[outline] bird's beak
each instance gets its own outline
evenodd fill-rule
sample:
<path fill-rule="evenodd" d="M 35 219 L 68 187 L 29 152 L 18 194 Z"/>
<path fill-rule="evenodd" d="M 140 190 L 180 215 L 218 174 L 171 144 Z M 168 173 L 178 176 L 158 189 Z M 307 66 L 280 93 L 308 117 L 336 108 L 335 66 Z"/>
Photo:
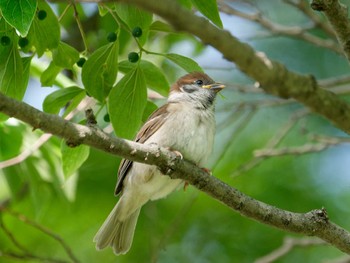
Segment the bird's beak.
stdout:
<path fill-rule="evenodd" d="M 217 93 L 218 92 L 225 88 L 225 85 L 224 85 L 220 83 L 213 83 L 215 84 L 203 85 L 202 88 L 209 89 L 210 89 Z"/>

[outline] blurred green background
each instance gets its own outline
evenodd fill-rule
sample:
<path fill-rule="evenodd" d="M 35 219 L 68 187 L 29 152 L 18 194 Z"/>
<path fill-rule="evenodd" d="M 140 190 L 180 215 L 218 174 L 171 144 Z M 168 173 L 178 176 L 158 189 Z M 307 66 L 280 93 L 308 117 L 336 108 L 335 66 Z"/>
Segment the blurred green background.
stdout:
<path fill-rule="evenodd" d="M 53 137 L 22 163 L 0 170 L 0 200 L 2 204 L 0 238 L 0 262 L 39 262 L 38 258 L 34 259 L 26 258 L 24 250 L 36 256 L 55 258 L 68 262 L 72 262 L 59 242 L 31 225 L 22 216 L 60 236 L 80 262 L 162 262 L 166 263 L 189 262 L 252 262 L 280 247 L 286 237 L 302 237 L 263 225 L 240 215 L 190 186 L 185 192 L 182 188 L 163 200 L 149 203 L 143 207 L 136 230 L 132 248 L 127 255 L 115 257 L 111 249 L 96 252 L 92 238 L 118 199 L 113 195 L 120 158 L 91 148 L 89 157 L 76 173 L 65 182 L 61 166 L 60 140 Z M 254 82 L 239 72 L 235 65 L 224 60 L 221 55 L 210 47 L 203 46 L 194 38 L 186 35 L 164 33 L 160 35 L 150 35 L 148 48 L 155 51 L 178 53 L 193 59 L 214 79 L 224 83 L 228 86 L 217 99 L 217 133 L 214 152 L 207 166 L 215 176 L 254 198 L 286 210 L 303 213 L 313 209 L 325 207 L 331 220 L 346 229 L 350 229 L 349 211 L 350 193 L 350 176 L 348 166 L 350 159 L 350 146 L 344 143 L 330 147 L 323 151 L 300 154 L 283 155 L 261 159 L 254 157 L 254 150 L 269 148 L 268 142 L 277 138 L 285 131 L 275 148 L 290 148 L 319 143 L 312 136 L 347 136 L 328 121 L 305 110 L 303 106 L 293 101 L 283 101 L 254 89 Z M 319 81 L 349 74 L 349 63 L 343 56 L 333 51 L 282 33 L 275 34 L 259 24 L 239 17 L 221 13 L 224 28 L 270 58 L 281 62 L 291 70 L 304 74 L 313 74 Z M 274 23 L 288 27 L 309 28 L 313 22 L 299 10 L 284 1 L 273 0 L 226 2 L 229 6 L 248 14 L 261 13 L 263 17 Z M 30 127 L 11 119 L 0 124 L 0 162 L 9 159 L 30 148 L 42 133 L 39 131 L 32 132 Z M 109 15 L 100 18 L 96 4 L 77 5 L 91 50 L 105 43 L 108 32 L 115 30 L 115 24 Z M 327 245 L 296 247 L 274 262 L 323 262 L 344 256 L 339 250 Z M 63 28 L 63 40 L 82 51 L 82 44 L 72 12 L 70 9 L 61 21 Z M 41 109 L 42 99 L 55 88 L 41 87 L 34 73 L 24 100 Z M 185 72 L 170 62 L 148 55 L 144 56 L 161 66 L 170 84 Z M 128 53 L 137 47 L 128 37 L 120 51 L 120 56 L 125 59 Z M 306 31 L 322 40 L 332 38 L 319 28 L 313 28 Z M 349 101 L 350 82 L 342 84 L 342 98 Z M 2 256 L 1 251 L 22 254 L 23 258 L 19 259 Z M 64 5 L 52 4 L 52 8 L 58 15 L 64 11 Z M 104 108 L 98 116 L 98 124 L 103 127 L 109 124 L 103 121 Z M 18 241 L 23 250 L 10 241 L 11 237 Z M 165 99 L 154 99 L 156 105 L 161 105 Z M 82 121 L 83 115 L 78 115 L 73 121 Z M 324 17 L 315 13 L 321 21 L 327 22 Z M 349 5 L 350 1 L 341 1 Z"/>

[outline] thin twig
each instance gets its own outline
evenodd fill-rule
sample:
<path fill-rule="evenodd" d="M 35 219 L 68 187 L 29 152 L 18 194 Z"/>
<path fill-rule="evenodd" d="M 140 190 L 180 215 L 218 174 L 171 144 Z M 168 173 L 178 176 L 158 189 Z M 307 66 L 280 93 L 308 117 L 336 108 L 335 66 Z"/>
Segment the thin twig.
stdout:
<path fill-rule="evenodd" d="M 71 260 L 76 263 L 79 263 L 79 261 L 74 254 L 72 250 L 65 242 L 60 236 L 53 232 L 49 229 L 31 220 L 25 216 L 19 213 L 12 211 L 8 209 L 3 210 L 9 214 L 23 222 L 33 227 L 59 242 Z"/>
<path fill-rule="evenodd" d="M 320 80 L 318 81 L 320 86 L 324 88 L 330 88 L 335 87 L 340 85 L 349 84 L 350 84 L 350 75 L 345 75 L 343 76 L 339 76 L 331 78 Z"/>
<path fill-rule="evenodd" d="M 231 6 L 227 4 L 223 1 L 220 1 L 220 11 L 224 12 L 224 13 L 237 16 L 247 20 L 255 22 L 259 24 L 270 31 L 271 33 L 279 35 L 283 35 L 301 39 L 317 46 L 329 49 L 339 54 L 343 54 L 343 50 L 339 46 L 339 45 L 336 41 L 329 39 L 323 39 L 309 33 L 307 31 L 313 28 L 313 26 L 305 28 L 298 27 L 294 26 L 295 27 L 286 26 L 274 23 L 263 16 L 260 12 L 253 14 L 248 14 L 235 9 Z"/>
<path fill-rule="evenodd" d="M 305 109 L 301 109 L 293 114 L 289 119 L 289 121 L 279 129 L 276 133 L 265 145 L 266 148 L 273 148 L 277 146 L 287 135 L 292 128 L 297 124 L 299 120 L 309 114 L 309 111 Z M 240 175 L 243 173 L 248 171 L 260 164 L 265 158 L 266 157 L 260 156 L 258 157 L 252 158 L 252 159 L 245 163 L 239 166 L 231 175 L 233 177 Z"/>
<path fill-rule="evenodd" d="M 269 263 L 274 262 L 289 253 L 290 253 L 290 251 L 296 247 L 305 247 L 314 246 L 327 245 L 327 243 L 322 240 L 318 238 L 310 237 L 300 238 L 296 238 L 286 237 L 281 247 L 262 257 L 255 260 L 255 263 Z"/>
<path fill-rule="evenodd" d="M 295 7 L 304 13 L 304 15 L 313 21 L 315 25 L 321 29 L 325 32 L 330 36 L 332 37 L 336 37 L 336 35 L 334 29 L 326 22 L 319 16 L 314 13 L 310 7 L 309 2 L 310 1 L 302 0 L 295 1 L 291 0 L 284 0 L 287 4 L 291 4 L 290 5 Z"/>
<path fill-rule="evenodd" d="M 52 134 L 43 134 L 35 141 L 33 145 L 22 152 L 18 155 L 10 159 L 0 162 L 0 169 L 4 169 L 4 168 L 18 164 L 22 162 L 28 158 L 30 156 L 37 150 L 52 137 Z"/>
<path fill-rule="evenodd" d="M 69 3 L 65 8 L 61 14 L 58 18 L 59 23 L 60 22 L 64 16 L 65 16 L 69 9 L 72 5 L 72 3 Z"/>
<path fill-rule="evenodd" d="M 319 152 L 324 150 L 339 143 L 308 143 L 310 144 L 305 144 L 301 146 L 293 147 L 287 147 L 276 149 L 261 149 L 255 150 L 253 154 L 257 158 L 261 158 L 281 156 L 292 155 L 303 155 L 303 154 Z"/>
<path fill-rule="evenodd" d="M 22 251 L 22 254 L 6 251 L 1 251 L 0 249 L 0 257 L 7 257 L 22 260 L 26 260 L 30 259 L 44 262 L 61 263 L 67 263 L 67 261 L 46 257 L 35 255 L 33 254 L 22 245 L 19 242 L 5 225 L 2 218 L 2 214 L 0 214 L 0 226 L 3 230 L 6 235 L 17 248 Z M 2 211 L 6 210 L 2 208 Z"/>
<path fill-rule="evenodd" d="M 11 232 L 5 225 L 2 217 L 2 213 L 0 213 L 0 226 L 3 230 L 4 232 L 14 245 L 20 250 L 26 254 L 30 254 L 28 250 L 22 245 L 21 245 Z"/>

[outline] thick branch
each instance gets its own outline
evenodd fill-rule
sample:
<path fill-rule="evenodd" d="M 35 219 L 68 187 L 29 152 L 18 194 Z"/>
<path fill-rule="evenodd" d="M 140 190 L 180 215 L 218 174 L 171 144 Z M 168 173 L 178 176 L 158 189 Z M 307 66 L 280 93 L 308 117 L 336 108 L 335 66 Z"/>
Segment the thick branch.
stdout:
<path fill-rule="evenodd" d="M 348 104 L 333 93 L 319 88 L 315 80 L 312 76 L 301 75 L 290 71 L 283 65 L 277 62 L 271 60 L 261 53 L 257 52 L 247 44 L 241 42 L 233 36 L 227 31 L 219 29 L 202 17 L 197 16 L 188 10 L 180 6 L 176 1 L 170 0 L 165 0 L 161 1 L 155 0 L 120 0 L 118 1 L 134 4 L 141 7 L 162 17 L 166 20 L 178 30 L 187 32 L 196 36 L 201 39 L 204 43 L 209 44 L 222 53 L 224 57 L 230 61 L 235 62 L 240 69 L 249 76 L 259 82 L 261 87 L 267 92 L 285 98 L 293 98 L 302 103 L 321 115 L 327 118 L 345 132 L 350 133 L 350 108 Z M 103 2 L 103 0 L 94 0 L 98 2 Z"/>
<path fill-rule="evenodd" d="M 54 115 L 44 113 L 22 102 L 19 102 L 0 93 L 0 111 L 8 115 L 16 118 L 44 131 L 63 138 L 73 145 L 77 145 L 82 143 L 113 154 L 119 155 L 134 161 L 150 164 L 157 165 L 163 172 L 168 174 L 171 178 L 179 178 L 185 180 L 200 190 L 204 192 L 243 215 L 269 225 L 291 232 L 315 236 L 319 237 L 345 252 L 350 254 L 350 233 L 340 227 L 329 221 L 325 210 L 314 210 L 304 214 L 286 211 L 253 199 L 205 172 L 201 169 L 191 163 L 177 158 L 175 154 L 165 149 L 152 145 L 145 145 L 118 138 L 113 138 L 98 129 L 75 124 Z"/>
<path fill-rule="evenodd" d="M 332 25 L 336 33 L 338 40 L 342 46 L 345 54 L 350 62 L 350 22 L 348 18 L 348 8 L 337 0 L 313 0 L 311 3 L 311 7 L 315 10 L 324 12 L 324 13 Z"/>

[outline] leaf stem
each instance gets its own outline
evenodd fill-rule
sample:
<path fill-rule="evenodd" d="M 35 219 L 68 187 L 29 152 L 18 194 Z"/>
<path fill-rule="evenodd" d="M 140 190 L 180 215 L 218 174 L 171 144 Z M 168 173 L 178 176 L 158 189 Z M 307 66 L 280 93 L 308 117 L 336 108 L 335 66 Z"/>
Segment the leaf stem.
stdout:
<path fill-rule="evenodd" d="M 89 52 L 88 49 L 88 47 L 86 37 L 82 24 L 80 20 L 78 11 L 75 4 L 74 0 L 70 0 L 71 3 L 69 3 L 73 6 L 74 12 L 74 17 L 78 26 L 83 42 L 84 46 L 84 51 L 82 52 L 84 55 Z"/>

